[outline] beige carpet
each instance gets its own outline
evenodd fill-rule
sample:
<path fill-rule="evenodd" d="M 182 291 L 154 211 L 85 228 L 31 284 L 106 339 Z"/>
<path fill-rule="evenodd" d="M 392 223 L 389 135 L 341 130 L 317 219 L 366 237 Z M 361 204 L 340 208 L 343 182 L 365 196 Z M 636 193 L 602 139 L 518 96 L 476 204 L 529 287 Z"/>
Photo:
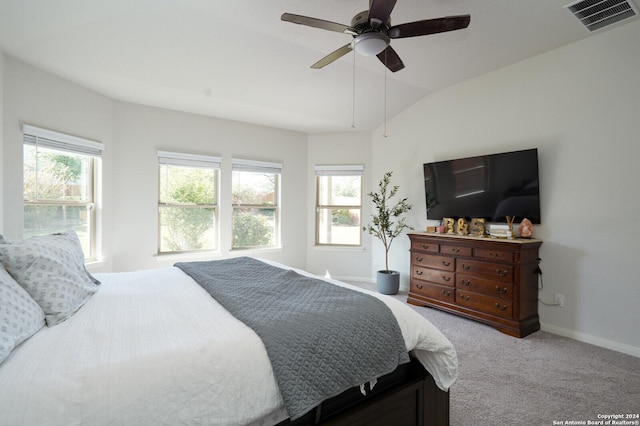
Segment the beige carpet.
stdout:
<path fill-rule="evenodd" d="M 441 330 L 455 346 L 459 360 L 459 377 L 451 389 L 451 426 L 516 425 L 537 425 L 572 424 L 586 424 L 590 421 L 606 420 L 601 416 L 615 414 L 640 414 L 640 358 L 620 353 L 545 332 L 540 331 L 522 339 L 513 338 L 482 324 L 429 308 L 411 306 L 415 310 Z M 375 283 L 351 283 L 374 291 Z M 618 424 L 639 425 L 640 421 L 637 417 Z M 394 296 L 406 303 L 406 292 Z"/>

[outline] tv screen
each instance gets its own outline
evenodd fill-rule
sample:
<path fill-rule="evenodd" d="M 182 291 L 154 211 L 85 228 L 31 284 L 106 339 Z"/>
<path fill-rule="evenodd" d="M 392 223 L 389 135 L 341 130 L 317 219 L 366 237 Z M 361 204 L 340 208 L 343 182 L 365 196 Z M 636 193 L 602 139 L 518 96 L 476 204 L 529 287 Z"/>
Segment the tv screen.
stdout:
<path fill-rule="evenodd" d="M 507 222 L 506 216 L 515 216 L 516 223 L 527 217 L 533 224 L 540 224 L 540 210 L 537 148 L 517 151 L 434 162 L 424 164 L 424 178 L 427 212 L 427 219 L 440 220 L 444 217 L 461 218 L 484 218 L 489 222 Z"/>

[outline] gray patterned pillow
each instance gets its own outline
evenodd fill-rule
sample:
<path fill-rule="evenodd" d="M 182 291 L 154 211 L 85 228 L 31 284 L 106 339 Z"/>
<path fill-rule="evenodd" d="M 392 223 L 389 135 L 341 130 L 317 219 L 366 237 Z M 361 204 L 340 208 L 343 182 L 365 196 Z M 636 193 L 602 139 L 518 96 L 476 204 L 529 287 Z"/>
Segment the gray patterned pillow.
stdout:
<path fill-rule="evenodd" d="M 34 237 L 18 242 L 10 244 L 0 244 L 0 257 L 6 269 L 21 286 L 25 289 L 44 311 L 47 325 L 52 326 L 64 321 L 75 313 L 99 288 L 94 278 L 89 275 L 84 266 L 84 257 L 78 236 L 71 230 L 65 233 Z"/>
<path fill-rule="evenodd" d="M 22 342 L 34 334 L 44 326 L 45 320 L 44 313 L 40 307 L 22 287 L 12 278 L 0 263 L 0 364 L 8 357 L 12 350 Z"/>

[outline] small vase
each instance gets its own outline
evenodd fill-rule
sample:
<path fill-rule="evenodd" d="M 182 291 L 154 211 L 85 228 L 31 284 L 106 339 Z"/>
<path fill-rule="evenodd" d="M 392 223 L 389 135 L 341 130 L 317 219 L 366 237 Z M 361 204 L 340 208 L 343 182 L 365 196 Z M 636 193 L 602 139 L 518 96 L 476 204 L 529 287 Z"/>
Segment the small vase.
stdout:
<path fill-rule="evenodd" d="M 400 281 L 400 273 L 397 271 L 393 271 L 381 270 L 377 272 L 377 288 L 379 293 L 389 295 L 393 295 L 398 293 Z"/>

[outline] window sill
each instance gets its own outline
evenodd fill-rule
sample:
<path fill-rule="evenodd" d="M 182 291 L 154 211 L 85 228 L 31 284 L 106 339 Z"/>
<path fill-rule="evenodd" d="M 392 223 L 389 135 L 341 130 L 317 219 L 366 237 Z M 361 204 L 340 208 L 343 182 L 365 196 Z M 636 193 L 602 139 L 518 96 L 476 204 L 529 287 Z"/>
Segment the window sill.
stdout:
<path fill-rule="evenodd" d="M 257 254 L 262 254 L 272 252 L 282 252 L 284 247 L 279 247 L 257 248 L 247 248 L 245 249 L 241 248 L 233 249 L 229 250 L 229 253 L 234 253 L 250 255 Z"/>
<path fill-rule="evenodd" d="M 224 252 L 220 251 L 193 252 L 179 253 L 155 254 L 156 261 L 186 261 L 209 260 L 216 258 L 224 258 L 241 255 L 254 256 L 272 252 L 282 252 L 283 248 L 281 247 L 271 247 L 267 248 L 230 249 Z"/>

